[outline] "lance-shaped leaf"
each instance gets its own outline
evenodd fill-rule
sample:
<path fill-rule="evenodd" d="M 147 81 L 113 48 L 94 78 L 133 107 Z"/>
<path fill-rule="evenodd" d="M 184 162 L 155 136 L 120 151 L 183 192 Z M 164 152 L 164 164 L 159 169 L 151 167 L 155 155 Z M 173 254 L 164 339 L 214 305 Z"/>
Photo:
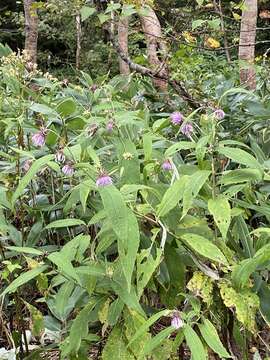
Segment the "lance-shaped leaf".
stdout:
<path fill-rule="evenodd" d="M 117 237 L 119 256 L 123 272 L 127 281 L 128 291 L 130 291 L 132 274 L 135 264 L 140 238 L 139 229 L 136 217 L 131 210 L 127 207 L 119 190 L 112 186 L 107 186 L 100 189 L 100 193 L 104 207 L 113 229 Z"/>
<path fill-rule="evenodd" d="M 230 205 L 227 199 L 222 196 L 218 196 L 218 197 L 209 200 L 208 203 L 208 208 L 210 213 L 214 218 L 214 220 L 217 226 L 221 233 L 224 240 L 226 239 L 227 232 L 229 228 L 231 219 L 231 210 Z"/>
<path fill-rule="evenodd" d="M 228 264 L 227 260 L 219 248 L 210 241 L 207 239 L 199 235 L 195 234 L 183 234 L 185 235 L 181 235 L 181 237 L 190 248 L 199 254 L 207 258 L 222 264 L 224 265 L 228 265 Z"/>

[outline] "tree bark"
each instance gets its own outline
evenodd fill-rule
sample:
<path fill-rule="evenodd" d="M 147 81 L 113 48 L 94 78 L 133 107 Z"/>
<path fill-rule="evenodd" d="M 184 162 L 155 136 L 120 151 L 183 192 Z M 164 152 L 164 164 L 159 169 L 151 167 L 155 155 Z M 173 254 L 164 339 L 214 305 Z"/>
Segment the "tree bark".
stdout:
<path fill-rule="evenodd" d="M 161 78 L 153 80 L 155 87 L 163 92 L 167 92 L 168 82 L 165 80 L 160 79 L 163 78 L 168 78 L 168 70 L 165 57 L 167 53 L 166 45 L 162 37 L 161 25 L 154 10 L 150 7 L 146 7 L 147 12 L 145 15 L 141 15 L 140 18 L 143 30 L 145 35 L 147 48 L 147 52 L 148 58 L 150 65 L 153 70 L 157 75 L 161 75 Z"/>
<path fill-rule="evenodd" d="M 245 0 L 244 4 L 244 8 L 242 12 L 241 25 L 240 33 L 239 54 L 239 60 L 248 63 L 244 66 L 240 66 L 240 80 L 241 84 L 252 90 L 256 88 L 256 72 L 253 65 L 255 54 L 256 28 L 258 12 L 258 7 L 257 0 Z"/>
<path fill-rule="evenodd" d="M 33 65 L 37 63 L 37 51 L 38 31 L 38 17 L 37 10 L 33 5 L 35 2 L 35 0 L 24 0 L 25 25 L 25 52 L 28 63 L 30 63 Z"/>
<path fill-rule="evenodd" d="M 76 17 L 76 69 L 79 70 L 80 64 L 81 44 L 81 37 L 82 33 L 81 20 L 80 12 L 77 12 Z"/>
<path fill-rule="evenodd" d="M 119 48 L 120 46 L 122 52 L 128 57 L 128 31 L 129 19 L 128 17 L 124 17 L 119 19 L 118 28 L 118 40 Z M 126 62 L 119 56 L 119 66 L 120 74 L 127 75 L 129 75 L 130 71 L 130 69 L 128 63 Z"/>

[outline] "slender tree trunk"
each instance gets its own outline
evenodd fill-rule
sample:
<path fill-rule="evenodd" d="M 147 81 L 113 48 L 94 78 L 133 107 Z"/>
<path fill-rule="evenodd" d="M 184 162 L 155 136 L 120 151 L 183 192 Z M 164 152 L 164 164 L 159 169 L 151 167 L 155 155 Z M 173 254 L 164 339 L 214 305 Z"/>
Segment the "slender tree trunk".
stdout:
<path fill-rule="evenodd" d="M 25 49 L 26 57 L 29 63 L 33 65 L 37 63 L 37 51 L 38 31 L 38 19 L 37 10 L 33 5 L 35 2 L 35 0 L 24 0 L 25 25 Z"/>
<path fill-rule="evenodd" d="M 214 4 L 216 12 L 219 14 L 220 18 L 221 32 L 222 30 L 224 42 L 225 52 L 227 59 L 228 63 L 232 62 L 231 61 L 231 58 L 229 48 L 229 44 L 226 32 L 225 23 L 222 8 L 221 0 L 215 1 L 217 0 L 214 0 Z"/>
<path fill-rule="evenodd" d="M 124 17 L 119 19 L 118 28 L 118 43 L 121 50 L 128 58 L 128 31 L 129 19 L 128 17 Z M 128 66 L 127 62 L 123 61 L 119 55 L 119 66 L 120 74 L 127 75 L 130 73 L 129 64 Z"/>
<path fill-rule="evenodd" d="M 244 8 L 242 14 L 240 35 L 239 52 L 239 59 L 248 63 L 240 68 L 240 80 L 241 84 L 246 85 L 247 88 L 252 89 L 256 89 L 256 71 L 252 65 L 254 61 L 255 53 L 256 30 L 258 11 L 258 7 L 257 0 L 245 0 L 244 4 Z M 250 66 L 247 65 L 250 64 Z"/>
<path fill-rule="evenodd" d="M 76 17 L 76 38 L 77 36 L 76 43 L 76 69 L 78 70 L 80 66 L 80 62 L 81 46 L 81 38 L 82 34 L 81 21 L 81 17 L 80 12 L 77 12 Z"/>
<path fill-rule="evenodd" d="M 161 75 L 166 78 L 168 77 L 168 70 L 165 57 L 167 53 L 166 45 L 162 37 L 161 25 L 153 9 L 147 6 L 147 14 L 140 16 L 142 26 L 146 39 L 148 59 L 152 69 L 154 70 L 156 74 Z M 159 79 L 153 79 L 155 87 L 162 91 L 167 91 L 168 84 L 166 80 Z"/>

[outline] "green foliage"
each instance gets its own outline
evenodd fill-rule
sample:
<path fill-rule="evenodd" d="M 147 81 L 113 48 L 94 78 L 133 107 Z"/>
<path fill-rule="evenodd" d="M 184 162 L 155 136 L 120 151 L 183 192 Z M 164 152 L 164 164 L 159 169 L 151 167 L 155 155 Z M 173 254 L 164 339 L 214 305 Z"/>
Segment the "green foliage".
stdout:
<path fill-rule="evenodd" d="M 15 314 L 19 320 L 14 329 L 20 339 L 22 334 L 21 321 L 37 337 L 53 333 L 52 345 L 60 350 L 62 359 L 86 358 L 88 352 L 102 347 L 101 358 L 145 360 L 151 357 L 155 360 L 174 359 L 179 348 L 190 351 L 193 359 L 207 359 L 209 350 L 221 358 L 228 358 L 233 355 L 223 337 L 234 314 L 234 328 L 239 328 L 238 338 L 245 337 L 247 342 L 252 339 L 251 334 L 264 329 L 264 321 L 270 319 L 268 274 L 269 262 L 269 155 L 266 118 L 260 107 L 268 108 L 269 100 L 266 95 L 262 99 L 236 87 L 228 91 L 224 78 L 214 95 L 212 78 L 205 96 L 213 96 L 214 102 L 226 110 L 225 118 L 218 121 L 211 105 L 192 112 L 177 96 L 158 97 L 148 81 L 132 75 L 128 77 L 118 76 L 93 88 L 93 79 L 86 73 L 78 74 L 79 84 L 68 83 L 26 69 L 24 59 L 11 54 L 4 59 L 0 68 L 0 157 L 0 219 L 1 295 L 4 312 Z M 186 121 L 192 121 L 193 132 L 189 138 L 181 132 L 181 125 L 173 125 L 170 120 L 171 111 L 181 110 Z M 34 141 L 33 134 L 45 136 L 41 146 Z M 236 342 L 236 330 L 229 336 Z M 246 117 L 244 128 L 239 124 Z M 46 346 L 40 341 L 41 351 Z"/>

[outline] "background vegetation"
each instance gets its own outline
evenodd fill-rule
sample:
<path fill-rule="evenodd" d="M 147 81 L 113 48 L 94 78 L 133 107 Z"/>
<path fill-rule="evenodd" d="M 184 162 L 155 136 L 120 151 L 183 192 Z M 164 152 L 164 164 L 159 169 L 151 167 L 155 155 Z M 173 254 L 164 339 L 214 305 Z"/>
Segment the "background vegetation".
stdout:
<path fill-rule="evenodd" d="M 270 250 L 270 203 L 269 199 L 270 179 L 270 86 L 269 79 L 270 7 L 268 1 L 184 1 L 180 0 L 132 1 L 14 1 L 8 0 L 0 6 L 0 343 L 0 359 L 41 359 L 48 356 L 57 359 L 149 360 L 184 359 L 270 359 L 270 289 L 269 278 Z"/>

